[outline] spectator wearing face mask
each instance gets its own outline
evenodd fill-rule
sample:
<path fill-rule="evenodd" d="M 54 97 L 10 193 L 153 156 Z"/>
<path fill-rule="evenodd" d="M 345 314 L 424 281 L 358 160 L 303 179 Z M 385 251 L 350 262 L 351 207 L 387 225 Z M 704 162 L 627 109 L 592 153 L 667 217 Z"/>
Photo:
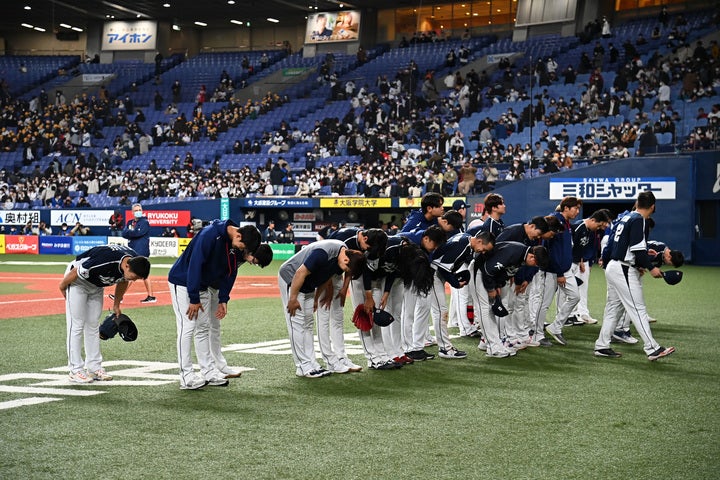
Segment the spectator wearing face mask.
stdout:
<path fill-rule="evenodd" d="M 147 217 L 143 215 L 143 211 L 142 206 L 138 203 L 134 203 L 132 207 L 133 218 L 127 223 L 122 233 L 123 238 L 129 239 L 128 246 L 135 251 L 139 256 L 150 257 L 149 239 L 150 235 L 150 225 Z M 142 303 L 154 303 L 157 301 L 153 294 L 151 282 L 147 279 L 144 279 L 145 286 L 147 291 L 147 297 L 140 302 Z"/>

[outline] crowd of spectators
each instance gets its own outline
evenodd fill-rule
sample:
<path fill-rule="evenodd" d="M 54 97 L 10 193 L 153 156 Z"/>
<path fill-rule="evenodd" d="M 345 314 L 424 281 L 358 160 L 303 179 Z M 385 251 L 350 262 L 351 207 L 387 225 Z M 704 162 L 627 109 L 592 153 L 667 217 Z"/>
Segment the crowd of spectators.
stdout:
<path fill-rule="evenodd" d="M 677 148 L 697 149 L 716 148 L 720 101 L 710 109 L 680 112 L 671 107 L 677 98 L 691 106 L 701 98 L 714 97 L 720 84 L 720 48 L 715 40 L 706 46 L 698 40 L 693 47 L 683 40 L 688 33 L 678 21 L 663 27 L 667 42 L 675 47 L 671 56 L 663 58 L 656 55 L 644 64 L 631 42 L 625 42 L 622 55 L 611 45 L 607 52 L 598 41 L 591 59 L 585 54 L 578 65 L 560 65 L 553 57 L 517 66 L 504 59 L 498 76 L 472 70 L 464 75 L 454 69 L 468 56 L 464 46 L 446 55 L 447 76 L 440 81 L 433 71 L 420 72 L 414 61 L 400 68 L 393 77 L 381 76 L 370 86 L 330 79 L 333 98 L 342 98 L 349 103 L 345 117 L 319 119 L 312 130 L 302 131 L 285 119 L 278 130 L 264 133 L 261 138 L 237 139 L 233 153 L 287 153 L 289 159 L 269 160 L 264 166 L 229 171 L 220 160 L 200 165 L 188 151 L 183 159 L 178 154 L 170 169 L 159 169 L 153 159 L 147 169 L 123 169 L 123 161 L 162 145 L 186 146 L 199 141 L 213 141 L 247 119 L 266 114 L 289 99 L 270 92 L 259 101 L 237 102 L 232 95 L 219 98 L 218 91 L 232 92 L 233 85 L 224 73 L 212 96 L 222 108 L 208 114 L 203 101 L 198 102 L 190 119 L 168 107 L 168 121 L 148 126 L 128 95 L 111 101 L 104 89 L 97 96 L 79 95 L 68 102 L 59 90 L 52 102 L 44 91 L 28 102 L 6 101 L 0 116 L 0 150 L 5 151 L 23 150 L 23 165 L 30 165 L 45 155 L 74 156 L 63 165 L 57 157 L 44 172 L 38 167 L 28 176 L 15 171 L 0 171 L 0 200 L 6 208 L 18 202 L 40 203 L 51 208 L 91 207 L 86 196 L 103 192 L 118 199 L 118 205 L 168 196 L 180 198 L 199 196 L 210 198 L 290 194 L 300 196 L 316 196 L 322 191 L 336 195 L 352 194 L 379 197 L 416 197 L 433 190 L 445 195 L 483 193 L 498 181 L 517 181 L 530 174 L 544 174 L 572 168 L 579 161 L 595 163 L 611 159 L 651 153 L 657 145 L 656 133 L 670 133 Z M 501 102 L 508 107 L 499 116 L 482 118 L 472 133 L 460 130 L 460 120 Z M 512 143 L 507 140 L 514 132 L 526 131 L 532 125 L 536 131 L 533 143 Z M 578 94 L 569 98 L 553 95 L 551 85 L 574 84 Z M 101 138 L 103 124 L 126 127 L 123 134 L 111 140 Z M 682 121 L 708 120 L 682 139 L 678 127 Z M 571 138 L 566 127 L 551 135 L 549 131 L 575 124 L 588 125 L 586 134 Z M 306 156 L 298 160 L 289 154 L 297 143 L 309 143 Z M 615 120 L 622 107 L 638 109 L 634 119 Z M 82 148 L 99 143 L 107 145 L 99 155 L 85 155 Z M 588 83 L 576 83 L 577 72 L 591 72 Z M 602 21 L 593 36 L 612 36 Z M 613 85 L 605 84 L 602 72 L 615 71 Z M 588 126 L 602 118 L 608 119 L 607 126 Z M 537 88 L 530 99 L 530 81 Z M 420 36 L 412 41 L 435 41 Z M 352 157 L 333 162 L 332 157 Z"/>

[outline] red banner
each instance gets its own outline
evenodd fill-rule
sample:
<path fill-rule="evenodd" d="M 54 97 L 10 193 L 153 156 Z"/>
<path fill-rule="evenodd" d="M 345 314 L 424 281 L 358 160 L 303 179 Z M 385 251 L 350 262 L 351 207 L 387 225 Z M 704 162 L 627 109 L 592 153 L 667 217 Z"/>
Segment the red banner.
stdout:
<path fill-rule="evenodd" d="M 187 227 L 191 220 L 191 211 L 186 210 L 178 211 L 152 210 L 144 210 L 143 214 L 147 217 L 151 227 Z M 133 218 L 132 211 L 126 211 L 125 213 L 126 221 L 128 221 Z"/>
<path fill-rule="evenodd" d="M 39 254 L 38 236 L 30 235 L 26 236 L 20 235 L 5 235 L 5 253 L 10 254 Z"/>

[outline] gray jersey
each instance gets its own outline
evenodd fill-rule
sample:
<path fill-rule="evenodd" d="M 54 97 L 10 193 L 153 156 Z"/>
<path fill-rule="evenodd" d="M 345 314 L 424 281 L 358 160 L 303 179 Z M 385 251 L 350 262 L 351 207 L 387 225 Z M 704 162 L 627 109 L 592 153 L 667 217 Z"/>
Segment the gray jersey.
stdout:
<path fill-rule="evenodd" d="M 344 242 L 337 240 L 322 240 L 308 245 L 299 252 L 282 264 L 279 270 L 280 277 L 289 285 L 298 269 L 303 265 L 312 273 L 306 277 L 306 279 L 300 291 L 306 293 L 313 290 L 327 281 L 333 275 L 343 273 L 337 263 L 337 259 L 342 249 L 347 248 Z"/>

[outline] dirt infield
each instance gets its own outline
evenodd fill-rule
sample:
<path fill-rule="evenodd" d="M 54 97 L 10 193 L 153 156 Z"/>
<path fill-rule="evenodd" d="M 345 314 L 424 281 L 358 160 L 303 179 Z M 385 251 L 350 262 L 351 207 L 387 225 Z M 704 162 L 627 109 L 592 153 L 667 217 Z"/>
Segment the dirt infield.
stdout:
<path fill-rule="evenodd" d="M 65 301 L 57 288 L 63 276 L 58 275 L 39 273 L 20 273 L 0 272 L 0 282 L 24 284 L 29 293 L 6 295 L 0 295 L 0 319 L 6 319 L 56 314 L 65 313 Z M 237 278 L 230 299 L 266 298 L 279 297 L 277 278 L 272 276 L 243 276 Z M 167 277 L 161 276 L 150 276 L 157 303 L 150 305 L 170 305 L 170 295 L 167 282 Z M 124 298 L 123 308 L 136 308 L 144 305 L 139 302 L 147 295 L 142 282 L 136 283 L 130 287 Z M 111 308 L 113 301 L 106 297 L 104 308 Z M 114 287 L 107 287 L 106 294 L 114 292 Z"/>

